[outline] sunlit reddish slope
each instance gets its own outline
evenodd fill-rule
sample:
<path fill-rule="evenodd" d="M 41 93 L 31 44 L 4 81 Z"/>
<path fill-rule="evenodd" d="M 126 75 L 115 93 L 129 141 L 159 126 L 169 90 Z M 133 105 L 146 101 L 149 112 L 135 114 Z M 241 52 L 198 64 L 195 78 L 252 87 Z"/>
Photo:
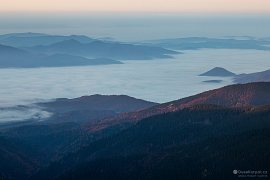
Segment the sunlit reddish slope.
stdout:
<path fill-rule="evenodd" d="M 121 114 L 115 117 L 111 118 L 105 119 L 98 124 L 93 126 L 90 126 L 90 130 L 95 131 L 100 130 L 112 125 L 120 125 L 132 122 L 136 122 L 141 119 L 155 115 L 176 111 L 199 104 L 210 104 L 228 107 L 243 107 L 252 106 L 265 105 L 270 104 L 270 82 L 262 82 L 260 83 L 254 83 L 233 85 L 227 86 L 222 88 L 209 91 L 193 96 L 178 100 L 166 103 L 159 105 L 140 111 L 128 113 Z"/>

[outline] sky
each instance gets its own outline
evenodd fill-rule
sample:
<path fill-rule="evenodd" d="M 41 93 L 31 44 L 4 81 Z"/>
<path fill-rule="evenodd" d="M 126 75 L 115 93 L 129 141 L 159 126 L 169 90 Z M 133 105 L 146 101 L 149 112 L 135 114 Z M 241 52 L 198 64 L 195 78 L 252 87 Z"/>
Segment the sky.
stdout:
<path fill-rule="evenodd" d="M 197 13 L 233 13 L 270 13 L 270 0 L 0 0 L 0 13 L 7 12 L 66 12 L 73 11 L 100 12 L 166 12 L 189 13 L 199 12 Z"/>
<path fill-rule="evenodd" d="M 270 37 L 270 0 L 0 0 L 0 34 L 23 32 L 36 32 L 40 33 L 68 35 L 73 34 L 82 34 L 97 38 L 109 37 L 116 40 L 127 41 L 135 41 L 151 39 L 197 36 L 217 37 L 230 36 L 241 36 Z"/>

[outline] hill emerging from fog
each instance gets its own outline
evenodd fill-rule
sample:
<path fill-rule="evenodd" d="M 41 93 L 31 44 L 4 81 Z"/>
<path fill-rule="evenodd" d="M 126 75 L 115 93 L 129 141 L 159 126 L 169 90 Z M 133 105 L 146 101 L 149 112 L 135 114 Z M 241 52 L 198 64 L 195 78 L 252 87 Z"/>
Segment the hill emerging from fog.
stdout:
<path fill-rule="evenodd" d="M 62 98 L 60 99 L 56 99 L 55 101 L 44 103 L 39 103 L 39 105 L 45 107 L 54 111 L 58 111 L 62 112 L 69 111 L 70 109 L 74 110 L 78 109 L 83 110 L 81 109 L 88 110 L 110 110 L 114 111 L 118 113 L 124 112 L 137 111 L 139 110 L 148 108 L 152 106 L 157 105 L 157 103 L 155 103 L 139 99 L 124 95 L 100 95 L 96 94 L 96 95 L 87 96 L 83 96 L 79 98 L 69 99 Z"/>
<path fill-rule="evenodd" d="M 67 99 L 63 98 L 61 99 L 57 99 L 53 101 L 44 103 L 36 104 L 44 110 L 49 112 L 54 115 L 45 121 L 50 123 L 61 122 L 87 122 L 92 123 L 108 117 L 114 116 L 118 114 L 123 113 L 138 111 L 149 108 L 153 106 L 157 105 L 157 103 L 146 101 L 123 95 L 93 95 L 89 96 L 84 96 L 79 98 L 71 99 Z"/>
<path fill-rule="evenodd" d="M 200 76 L 212 76 L 216 77 L 214 76 L 221 77 L 231 77 L 237 75 L 223 68 L 219 67 L 216 67 L 206 72 L 199 75 Z"/>

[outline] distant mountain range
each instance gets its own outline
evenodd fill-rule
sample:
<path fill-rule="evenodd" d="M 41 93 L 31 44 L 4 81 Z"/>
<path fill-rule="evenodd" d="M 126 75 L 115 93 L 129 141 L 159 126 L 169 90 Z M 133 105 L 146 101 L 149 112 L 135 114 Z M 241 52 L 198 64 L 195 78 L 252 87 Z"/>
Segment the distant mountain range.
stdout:
<path fill-rule="evenodd" d="M 164 39 L 158 40 L 154 40 L 145 42 L 146 44 L 159 46 L 161 47 L 179 50 L 194 50 L 206 48 L 213 49 L 245 49 L 266 50 L 270 50 L 270 40 L 266 38 L 263 39 L 249 38 L 240 39 L 236 37 L 230 38 L 216 38 L 196 37 L 190 37 L 186 38 Z"/>
<path fill-rule="evenodd" d="M 80 35 L 60 36 L 62 35 L 52 35 L 37 33 L 13 33 L 11 34 L 0 35 L 0 44 L 11 46 L 19 48 L 29 47 L 41 45 L 48 45 L 56 43 L 61 41 L 72 40 L 76 40 L 83 43 L 88 43 L 96 40 L 86 36 Z"/>
<path fill-rule="evenodd" d="M 75 116 L 72 121 L 57 120 L 48 122 L 44 121 L 31 123 L 26 125 L 2 127 L 0 133 L 0 173 L 4 178 L 23 179 L 103 179 L 109 178 L 118 179 L 200 179 L 204 178 L 215 179 L 233 179 L 237 176 L 231 172 L 235 169 L 258 169 L 265 170 L 269 167 L 270 149 L 270 98 L 269 94 L 270 83 L 251 83 L 240 85 L 234 85 L 206 92 L 186 98 L 158 105 L 154 103 L 138 100 L 125 96 L 102 96 L 98 95 L 73 99 L 59 99 L 53 102 L 43 104 L 43 107 L 59 113 L 66 113 L 66 111 L 97 110 L 112 110 L 121 113 L 109 118 L 101 119 L 95 123 L 91 120 L 77 121 Z"/>
<path fill-rule="evenodd" d="M 0 35 L 0 68 L 21 67 L 50 67 L 75 66 L 90 65 L 113 64 L 120 63 L 120 62 L 112 59 L 123 60 L 146 60 L 160 58 L 172 58 L 172 55 L 179 54 L 178 52 L 159 47 L 142 45 L 137 45 L 129 43 L 124 43 L 90 38 L 86 36 L 78 35 L 63 36 L 42 34 L 38 33 L 15 33 L 11 34 Z"/>
<path fill-rule="evenodd" d="M 119 61 L 114 60 L 105 58 L 100 58 L 90 59 L 74 55 L 63 54 L 59 54 L 47 55 L 35 53 L 31 53 L 25 50 L 20 49 L 8 46 L 0 45 L 0 68 L 24 68 L 45 67 L 58 67 L 73 66 L 94 65 L 115 64 L 121 64 L 121 62 Z"/>
<path fill-rule="evenodd" d="M 0 35 L 0 52 L 7 50 L 8 53 L 11 48 L 15 48 L 12 53 L 0 54 L 0 67 L 4 68 L 15 67 L 48 67 L 88 65 L 107 64 L 121 63 L 118 60 L 122 61 L 127 60 L 145 60 L 171 58 L 177 54 L 181 54 L 177 50 L 190 50 L 206 48 L 217 49 L 243 49 L 270 50 L 270 41 L 266 38 L 257 39 L 255 38 L 214 38 L 194 37 L 186 38 L 166 39 L 149 41 L 141 43 L 125 43 L 114 41 L 90 38 L 91 37 L 80 35 L 71 35 L 67 36 L 61 35 L 52 35 L 37 33 L 15 33 L 11 34 Z M 87 59 L 106 59 L 106 61 L 98 61 L 92 60 L 91 62 Z M 59 54 L 64 55 L 60 58 Z M 9 50 L 5 48 L 9 46 Z"/>
<path fill-rule="evenodd" d="M 74 39 L 70 39 L 72 40 L 67 40 L 58 42 L 50 45 L 44 45 L 36 46 L 26 49 L 34 52 L 44 53 L 48 54 L 61 53 L 77 55 L 81 56 L 94 58 L 101 57 L 112 58 L 122 60 L 145 60 L 157 58 L 171 58 L 170 54 L 171 55 L 178 54 L 178 52 L 173 51 L 158 47 L 138 45 L 116 42 L 112 42 L 96 40 L 89 43 L 83 43 Z"/>

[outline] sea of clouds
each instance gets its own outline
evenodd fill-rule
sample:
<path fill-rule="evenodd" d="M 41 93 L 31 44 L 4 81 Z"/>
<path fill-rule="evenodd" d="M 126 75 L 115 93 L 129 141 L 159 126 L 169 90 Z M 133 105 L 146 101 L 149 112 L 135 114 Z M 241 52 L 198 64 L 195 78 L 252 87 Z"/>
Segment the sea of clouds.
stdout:
<path fill-rule="evenodd" d="M 269 59 L 270 55 L 270 51 L 246 50 L 217 50 L 206 49 L 194 51 L 185 51 L 184 54 L 177 55 L 176 59 L 170 59 L 143 61 L 127 61 L 123 64 L 94 66 L 76 67 L 50 68 L 8 69 L 0 69 L 0 122 L 19 121 L 29 119 L 35 119 L 39 120 L 49 117 L 50 113 L 39 107 L 33 104 L 37 102 L 52 100 L 58 98 L 74 98 L 86 95 L 98 94 L 111 95 L 116 95 L 123 94 L 138 98 L 161 103 L 193 95 L 208 90 L 225 86 L 232 83 L 231 78 L 222 78 L 200 77 L 198 75 L 214 67 L 223 67 L 235 73 L 246 73 L 262 71 L 270 68 L 270 64 Z M 203 81 L 215 79 L 223 80 L 222 83 L 203 83 Z"/>

